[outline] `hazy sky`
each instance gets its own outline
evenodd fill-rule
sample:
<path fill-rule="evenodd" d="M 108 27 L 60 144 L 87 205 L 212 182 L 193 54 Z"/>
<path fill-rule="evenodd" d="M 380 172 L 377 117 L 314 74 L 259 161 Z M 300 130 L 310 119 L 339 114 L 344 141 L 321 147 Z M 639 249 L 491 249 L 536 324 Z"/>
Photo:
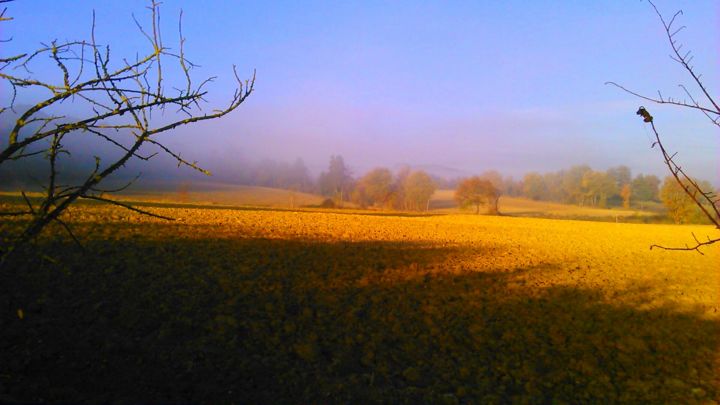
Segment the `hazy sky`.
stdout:
<path fill-rule="evenodd" d="M 696 90 L 681 67 L 668 58 L 670 50 L 657 16 L 647 1 L 466 1 L 438 2 L 416 1 L 287 1 L 164 1 L 161 10 L 165 45 L 177 47 L 177 20 L 182 8 L 188 58 L 202 66 L 193 72 L 198 79 L 217 74 L 209 99 L 213 106 L 224 105 L 232 93 L 231 64 L 246 78 L 257 68 L 256 92 L 228 118 L 193 126 L 166 136 L 167 142 L 213 171 L 236 160 L 269 157 L 288 161 L 300 156 L 315 173 L 326 167 L 330 154 L 341 154 L 358 175 L 377 164 L 393 168 L 401 164 L 448 167 L 469 174 L 494 168 L 517 177 L 528 171 L 548 171 L 586 162 L 597 170 L 626 163 L 636 173 L 665 174 L 658 152 L 650 149 L 650 131 L 634 112 L 643 103 L 655 117 L 655 123 L 686 168 L 697 176 L 719 182 L 720 132 L 698 113 L 643 102 L 603 82 L 616 81 L 643 93 L 681 96 L 680 82 Z M 1 35 L 14 41 L 2 44 L 3 55 L 37 47 L 41 41 L 89 38 L 93 7 L 96 11 L 98 42 L 112 45 L 113 57 L 133 57 L 138 50 L 147 50 L 147 43 L 134 25 L 131 14 L 148 23 L 147 1 L 17 1 L 6 5 L 14 21 L 2 25 Z M 656 0 L 656 4 L 668 18 L 679 9 L 685 11 L 678 22 L 687 26 L 679 38 L 695 55 L 694 63 L 711 91 L 720 96 L 720 1 Z"/>

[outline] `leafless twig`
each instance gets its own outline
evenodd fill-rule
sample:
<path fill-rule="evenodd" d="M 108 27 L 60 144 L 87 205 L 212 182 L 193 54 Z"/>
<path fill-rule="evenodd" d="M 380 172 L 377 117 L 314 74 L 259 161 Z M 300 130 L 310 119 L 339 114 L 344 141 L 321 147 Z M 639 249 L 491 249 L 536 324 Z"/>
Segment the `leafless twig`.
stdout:
<path fill-rule="evenodd" d="M 670 58 L 682 66 L 684 70 L 688 73 L 708 104 L 702 105 L 683 83 L 679 85 L 690 101 L 680 101 L 664 97 L 658 90 L 658 97 L 651 97 L 640 94 L 614 82 L 609 82 L 605 84 L 613 85 L 630 94 L 639 98 L 659 104 L 666 104 L 678 106 L 700 111 L 710 120 L 713 125 L 720 126 L 720 107 L 701 80 L 702 74 L 697 74 L 692 62 L 693 57 L 690 51 L 681 54 L 682 45 L 678 41 L 677 36 L 686 26 L 675 27 L 676 19 L 683 11 L 676 12 L 668 22 L 653 2 L 648 0 L 661 22 L 672 51 Z M 670 154 L 666 149 L 657 130 L 653 118 L 643 106 L 636 113 L 642 116 L 645 122 L 650 124 L 655 137 L 652 147 L 658 146 L 661 152 L 665 164 L 673 178 L 686 194 L 716 228 L 720 230 L 720 205 L 716 195 L 710 190 L 704 190 L 696 180 L 689 175 L 685 171 L 675 160 L 677 153 Z M 695 245 L 682 247 L 666 247 L 652 244 L 651 249 L 655 247 L 666 250 L 693 250 L 702 254 L 700 248 L 720 242 L 720 238 L 709 238 L 702 242 L 693 234 Z"/>
<path fill-rule="evenodd" d="M 160 25 L 160 2 L 150 0 L 150 29 L 146 29 L 132 16 L 140 32 L 148 40 L 149 52 L 132 60 L 122 59 L 116 65 L 111 57 L 110 47 L 97 43 L 94 11 L 90 40 L 47 43 L 34 51 L 0 58 L 0 78 L 12 89 L 4 105 L 0 106 L 0 114 L 15 110 L 18 93 L 27 89 L 44 91 L 48 96 L 18 114 L 10 133 L 0 134 L 8 140 L 0 152 L 0 167 L 10 161 L 44 154 L 48 164 L 48 174 L 42 198 L 32 200 L 22 193 L 28 210 L 11 209 L 0 214 L 5 216 L 28 215 L 32 217 L 27 226 L 7 247 L 0 246 L 0 268 L 9 255 L 36 237 L 46 225 L 54 221 L 63 226 L 74 240 L 79 241 L 61 217 L 62 213 L 79 199 L 90 199 L 122 207 L 142 214 L 164 219 L 171 219 L 94 193 L 118 192 L 127 188 L 134 180 L 120 188 L 103 189 L 99 186 L 107 177 L 122 167 L 132 158 L 148 160 L 160 153 L 171 156 L 178 164 L 209 175 L 208 171 L 166 146 L 159 136 L 181 126 L 222 117 L 238 108 L 254 90 L 255 75 L 244 81 L 240 79 L 234 65 L 231 72 L 236 81 L 236 89 L 230 101 L 224 108 L 203 112 L 201 108 L 207 93 L 205 87 L 214 77 L 197 82 L 192 79 L 190 71 L 195 65 L 186 58 L 182 30 L 182 12 L 178 26 L 179 40 L 179 53 L 173 53 L 164 45 Z M 119 153 L 114 159 L 96 157 L 94 168 L 81 181 L 71 185 L 59 185 L 58 160 L 70 152 L 64 147 L 66 138 L 81 136 L 97 139 L 114 147 Z M 93 112 L 80 119 L 71 119 L 50 113 L 54 107 L 66 101 L 80 103 Z M 59 74 L 59 81 L 45 80 L 34 74 L 31 68 L 43 56 L 49 56 Z M 180 72 L 185 83 L 173 87 L 178 94 L 169 97 L 165 92 L 166 68 Z M 159 124 L 153 117 L 153 111 L 165 112 L 169 106 L 184 115 Z M 157 148 L 159 152 L 146 155 L 139 151 L 145 145 Z M 4 9 L 0 15 L 0 21 L 11 21 Z"/>
<path fill-rule="evenodd" d="M 665 164 L 673 177 L 683 190 L 708 219 L 714 224 L 717 229 L 720 229 L 720 209 L 714 198 L 714 193 L 704 191 L 695 179 L 691 178 L 679 164 L 675 160 L 676 153 L 669 154 L 665 147 L 655 126 L 654 119 L 642 106 L 637 112 L 644 116 L 646 122 L 649 122 L 655 137 L 655 141 L 651 147 L 659 146 Z M 702 253 L 698 248 L 718 242 L 720 238 L 715 239 L 707 238 L 709 240 L 701 242 L 693 235 L 697 245 L 690 246 L 670 248 L 652 244 L 651 248 L 656 247 L 667 250 L 693 250 Z M 641 114 L 640 111 L 645 111 L 645 115 Z"/>

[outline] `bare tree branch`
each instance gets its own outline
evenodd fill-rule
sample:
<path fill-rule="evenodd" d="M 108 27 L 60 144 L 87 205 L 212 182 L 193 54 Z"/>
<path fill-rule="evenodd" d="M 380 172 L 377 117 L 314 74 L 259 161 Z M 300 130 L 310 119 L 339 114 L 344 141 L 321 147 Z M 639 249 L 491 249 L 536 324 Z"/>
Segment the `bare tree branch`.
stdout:
<path fill-rule="evenodd" d="M 62 226 L 71 238 L 80 249 L 84 251 L 85 250 L 83 245 L 82 244 L 73 232 L 72 230 L 65 222 L 58 218 L 55 218 L 55 222 L 56 222 Z"/>
<path fill-rule="evenodd" d="M 690 51 L 681 54 L 682 44 L 678 43 L 677 36 L 686 26 L 675 27 L 677 17 L 682 15 L 682 11 L 676 12 L 668 22 L 653 2 L 648 0 L 661 22 L 672 51 L 671 59 L 680 64 L 689 75 L 711 106 L 702 106 L 685 85 L 679 85 L 690 101 L 677 101 L 670 98 L 665 98 L 658 90 L 658 97 L 651 97 L 640 94 L 614 82 L 606 82 L 636 97 L 659 104 L 668 104 L 700 111 L 710 120 L 713 125 L 720 126 L 720 107 L 701 80 L 701 74 L 697 74 L 691 63 L 693 58 Z M 715 193 L 710 190 L 703 190 L 698 181 L 691 177 L 675 160 L 677 152 L 670 154 L 665 147 L 655 125 L 653 117 L 642 105 L 636 113 L 643 117 L 644 122 L 649 123 L 656 138 L 651 147 L 659 146 L 660 151 L 665 165 L 676 182 L 710 222 L 720 229 L 720 207 Z M 695 245 L 682 247 L 668 247 L 652 244 L 651 249 L 655 247 L 666 250 L 673 250 L 696 251 L 702 254 L 700 248 L 720 242 L 720 238 L 713 239 L 708 236 L 706 241 L 700 242 L 694 234 Z"/>
<path fill-rule="evenodd" d="M 29 211 L 16 211 L 0 212 L 0 216 L 13 216 L 32 215 L 33 213 L 34 212 L 27 210 Z"/>
<path fill-rule="evenodd" d="M 702 242 L 698 240 L 696 236 L 692 232 L 692 235 L 696 243 L 693 247 L 686 244 L 685 247 L 667 247 L 659 245 L 654 244 L 650 246 L 650 251 L 654 248 L 658 248 L 663 250 L 678 251 L 696 251 L 702 255 L 705 254 L 699 249 L 702 247 L 711 245 L 715 243 L 720 242 L 720 238 L 713 239 L 707 238 L 707 241 Z"/>
<path fill-rule="evenodd" d="M 695 104 L 691 104 L 683 102 L 679 102 L 672 99 L 668 99 L 661 97 L 661 96 L 657 98 L 645 96 L 636 92 L 632 91 L 621 85 L 611 81 L 609 81 L 604 84 L 615 86 L 628 93 L 639 98 L 659 104 L 667 104 L 696 109 L 704 113 L 717 125 L 717 117 L 714 121 L 708 114 L 717 114 L 720 118 L 720 112 Z"/>
<path fill-rule="evenodd" d="M 683 26 L 672 32 L 672 27 L 676 17 L 682 14 L 682 10 L 675 13 L 669 23 L 666 22 L 663 16 L 652 1 L 648 0 L 648 1 L 655 11 L 663 25 L 669 42 L 675 56 L 673 59 L 682 65 L 691 76 L 694 81 L 711 104 L 713 105 L 715 113 L 720 113 L 720 107 L 718 104 L 710 94 L 700 79 L 700 75 L 697 75 L 690 64 L 691 60 L 687 59 L 690 54 L 689 50 L 685 55 L 680 55 L 680 47 L 674 37 L 685 27 Z"/>
<path fill-rule="evenodd" d="M 676 153 L 670 155 L 663 144 L 659 134 L 655 126 L 654 120 L 644 107 L 640 107 L 637 114 L 643 116 L 645 122 L 649 123 L 655 136 L 655 141 L 651 147 L 659 146 L 665 164 L 671 174 L 686 194 L 703 213 L 715 226 L 718 229 L 720 229 L 720 209 L 713 199 L 714 193 L 704 191 L 700 186 L 697 181 L 690 177 L 684 170 L 674 159 Z M 697 243 L 694 247 L 680 247 L 670 248 L 652 244 L 651 248 L 656 247 L 667 250 L 695 250 L 702 253 L 698 248 L 718 242 L 720 239 L 710 239 L 709 236 L 707 242 L 699 242 L 693 233 L 693 237 Z"/>
<path fill-rule="evenodd" d="M 165 216 L 153 213 L 149 211 L 143 210 L 128 204 L 115 200 L 113 200 L 93 195 L 81 195 L 80 198 L 85 199 L 94 200 L 104 202 L 112 205 L 116 205 L 141 214 L 157 218 L 172 221 L 176 220 L 174 218 Z"/>
<path fill-rule="evenodd" d="M 690 51 L 681 55 L 682 44 L 679 44 L 676 38 L 677 34 L 683 30 L 685 25 L 675 29 L 673 25 L 677 17 L 683 14 L 681 10 L 675 13 L 668 23 L 654 3 L 650 0 L 648 0 L 660 20 L 662 24 L 673 54 L 670 58 L 681 65 L 691 77 L 693 81 L 697 86 L 710 104 L 710 107 L 702 106 L 692 95 L 684 85 L 679 85 L 692 102 L 678 101 L 671 98 L 663 98 L 661 93 L 658 90 L 658 98 L 651 97 L 640 94 L 612 81 L 606 82 L 607 84 L 615 86 L 626 92 L 639 98 L 659 104 L 666 104 L 679 106 L 697 110 L 702 112 L 714 125 L 720 126 L 720 106 L 707 89 L 707 88 L 701 80 L 701 74 L 697 74 L 692 65 L 691 66 L 692 58 Z"/>
<path fill-rule="evenodd" d="M 172 219 L 94 193 L 110 193 L 126 190 L 137 178 L 121 187 L 108 189 L 98 185 L 132 159 L 148 160 L 160 153 L 168 155 L 182 165 L 209 175 L 209 171 L 186 159 L 157 139 L 159 135 L 185 125 L 223 117 L 238 108 L 254 90 L 255 71 L 250 79 L 241 81 L 233 64 L 232 73 L 238 85 L 227 107 L 202 113 L 206 93 L 205 87 L 214 77 L 195 82 L 190 75 L 190 69 L 197 66 L 186 59 L 182 29 L 182 12 L 178 23 L 179 53 L 173 53 L 163 43 L 160 21 L 160 2 L 151 0 L 148 8 L 150 12 L 150 29 L 146 29 L 132 16 L 139 31 L 147 40 L 150 48 L 144 55 L 140 54 L 132 61 L 122 58 L 117 66 L 111 61 L 111 46 L 99 44 L 96 39 L 96 19 L 93 11 L 90 40 L 60 42 L 53 41 L 31 52 L 0 58 L 0 79 L 7 83 L 12 92 L 7 105 L 0 106 L 0 113 L 14 109 L 18 92 L 31 89 L 49 92 L 48 96 L 20 113 L 9 133 L 0 134 L 8 140 L 0 153 L 0 166 L 10 161 L 44 154 L 48 162 L 48 173 L 42 197 L 32 200 L 22 193 L 27 209 L 0 210 L 2 216 L 30 215 L 32 219 L 7 247 L 0 246 L 0 268 L 11 254 L 32 240 L 51 222 L 57 222 L 66 229 L 72 239 L 80 243 L 68 225 L 60 216 L 79 199 L 94 200 L 122 207 L 146 215 L 168 220 Z M 81 134 L 106 142 L 121 151 L 119 157 L 103 161 L 96 156 L 95 167 L 76 184 L 59 185 L 58 160 L 70 152 L 63 147 L 63 139 Z M 80 103 L 93 112 L 78 120 L 46 113 L 66 101 Z M 49 56 L 60 76 L 60 80 L 45 80 L 35 75 L 30 68 L 43 55 Z M 165 95 L 165 69 L 178 69 L 185 81 L 182 85 L 171 87 L 179 93 L 173 96 Z M 153 118 L 153 111 L 166 111 L 168 107 L 184 115 L 158 124 Z M 139 151 L 145 145 L 157 147 L 160 151 L 146 156 Z M 2 10 L 0 21 L 11 21 Z"/>

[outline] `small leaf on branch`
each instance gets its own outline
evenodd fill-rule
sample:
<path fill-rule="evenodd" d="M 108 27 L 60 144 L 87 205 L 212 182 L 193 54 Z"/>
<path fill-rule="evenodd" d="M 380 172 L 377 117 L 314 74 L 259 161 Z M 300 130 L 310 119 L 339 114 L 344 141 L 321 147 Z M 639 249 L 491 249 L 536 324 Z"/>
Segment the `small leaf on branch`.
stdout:
<path fill-rule="evenodd" d="M 636 113 L 638 115 L 642 116 L 644 122 L 652 122 L 653 120 L 653 118 L 647 110 L 642 106 L 640 106 Z"/>

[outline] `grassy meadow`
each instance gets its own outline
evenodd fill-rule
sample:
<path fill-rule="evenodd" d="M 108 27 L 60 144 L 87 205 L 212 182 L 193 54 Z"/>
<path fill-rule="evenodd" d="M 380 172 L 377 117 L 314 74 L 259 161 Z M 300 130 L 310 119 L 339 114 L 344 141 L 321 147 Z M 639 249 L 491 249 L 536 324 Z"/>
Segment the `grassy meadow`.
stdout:
<path fill-rule="evenodd" d="M 288 190 L 255 186 L 235 185 L 223 183 L 198 184 L 189 185 L 185 188 L 179 186 L 174 189 L 162 191 L 154 190 L 142 190 L 123 193 L 120 198 L 126 200 L 146 202 L 175 203 L 210 205 L 235 206 L 239 205 L 252 206 L 279 207 L 295 207 L 320 205 L 324 198 L 317 195 Z"/>
<path fill-rule="evenodd" d="M 190 403 L 673 403 L 708 404 L 720 402 L 720 248 L 708 247 L 703 253 L 650 250 L 650 244 L 683 245 L 695 235 L 718 235 L 712 227 L 615 223 L 518 217 L 453 214 L 408 216 L 368 211 L 243 209 L 155 205 L 147 209 L 177 219 L 168 222 L 109 206 L 89 204 L 75 206 L 66 217 L 84 247 L 72 244 L 59 228 L 51 228 L 36 245 L 33 253 L 2 274 L 0 341 L 0 402 Z M 4 219 L 0 226 L 3 236 L 20 224 Z"/>

